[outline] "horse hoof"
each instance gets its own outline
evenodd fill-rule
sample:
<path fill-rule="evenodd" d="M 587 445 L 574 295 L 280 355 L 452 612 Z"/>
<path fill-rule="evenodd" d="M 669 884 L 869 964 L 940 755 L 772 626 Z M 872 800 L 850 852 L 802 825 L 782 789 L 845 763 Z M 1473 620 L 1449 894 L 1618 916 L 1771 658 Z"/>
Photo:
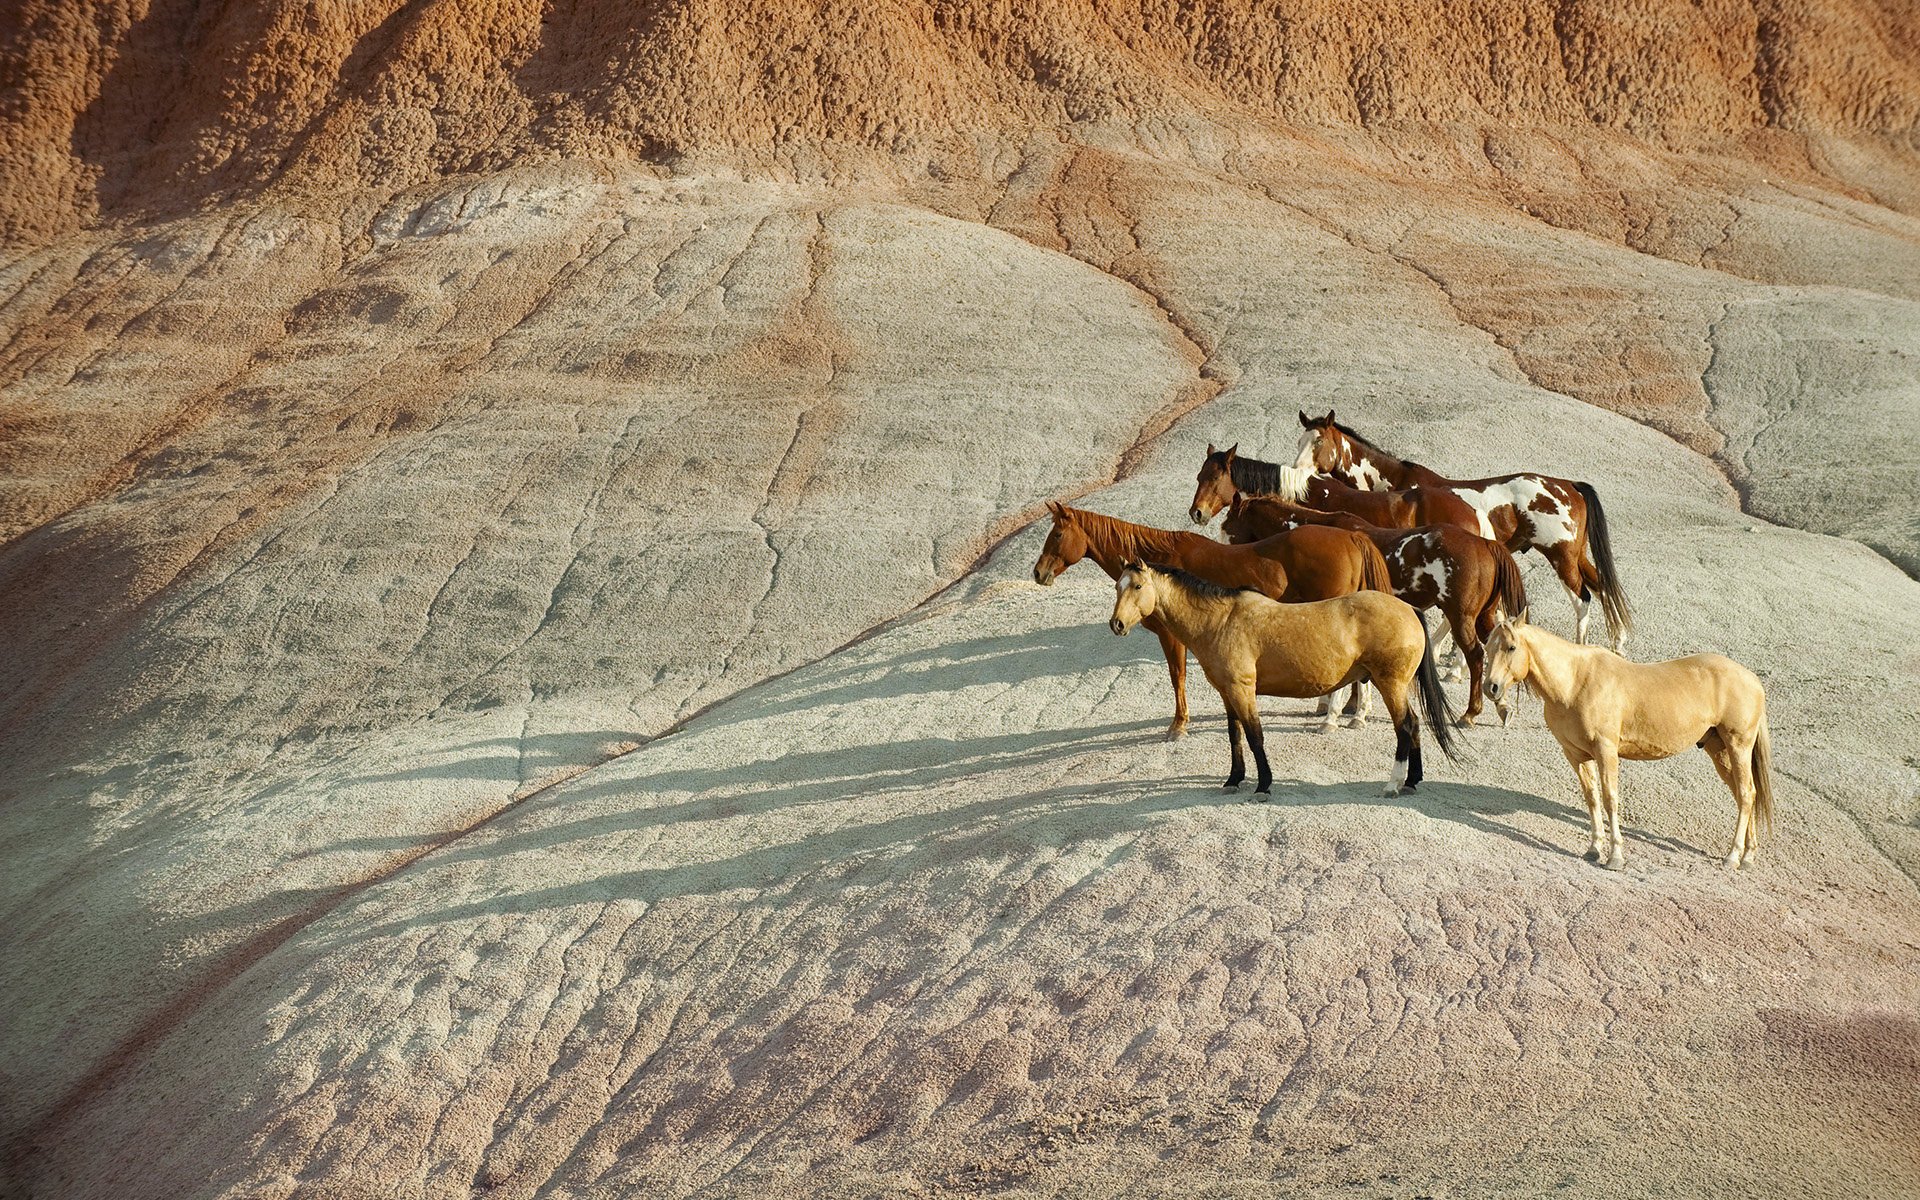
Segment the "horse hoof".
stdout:
<path fill-rule="evenodd" d="M 1236 791 L 1242 781 L 1238 779 L 1230 779 L 1223 784 L 1223 790 L 1228 791 Z"/>
<path fill-rule="evenodd" d="M 1182 725 L 1170 727 L 1165 733 L 1164 740 L 1169 742 L 1178 741 L 1184 738 L 1186 731 L 1186 727 Z"/>
<path fill-rule="evenodd" d="M 1363 728 L 1366 723 L 1366 717 L 1357 715 L 1345 718 L 1342 724 L 1347 728 L 1352 729 Z"/>
<path fill-rule="evenodd" d="M 1470 728 L 1474 725 L 1476 714 L 1472 712 L 1467 712 L 1461 714 L 1455 718 L 1455 725 L 1461 728 Z"/>
<path fill-rule="evenodd" d="M 1606 863 L 1607 869 L 1617 871 L 1623 870 L 1626 864 L 1625 860 L 1623 856 L 1616 855 Z"/>
<path fill-rule="evenodd" d="M 1589 848 L 1582 856 L 1585 861 L 1594 862 L 1598 863 L 1601 859 L 1601 853 L 1595 849 Z"/>

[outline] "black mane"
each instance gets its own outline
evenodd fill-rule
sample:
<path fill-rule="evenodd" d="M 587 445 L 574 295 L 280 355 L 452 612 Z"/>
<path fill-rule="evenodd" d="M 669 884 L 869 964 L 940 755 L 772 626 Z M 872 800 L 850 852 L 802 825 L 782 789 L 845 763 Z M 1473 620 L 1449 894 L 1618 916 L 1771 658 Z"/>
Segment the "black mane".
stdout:
<path fill-rule="evenodd" d="M 1403 458 L 1367 438 L 1345 424 L 1335 421 L 1332 427 L 1361 445 L 1388 458 L 1396 460 L 1409 467 L 1417 467 L 1421 465 L 1412 460 Z"/>
<path fill-rule="evenodd" d="M 1280 489 L 1280 464 L 1236 455 L 1230 463 L 1230 478 L 1235 487 L 1248 495 L 1263 496 L 1276 494 Z"/>
<path fill-rule="evenodd" d="M 1175 579 L 1187 588 L 1201 595 L 1219 598 L 1229 598 L 1244 592 L 1257 592 L 1253 589 L 1227 587 L 1202 578 L 1185 570 L 1168 565 L 1152 563 L 1146 565 L 1155 571 Z"/>

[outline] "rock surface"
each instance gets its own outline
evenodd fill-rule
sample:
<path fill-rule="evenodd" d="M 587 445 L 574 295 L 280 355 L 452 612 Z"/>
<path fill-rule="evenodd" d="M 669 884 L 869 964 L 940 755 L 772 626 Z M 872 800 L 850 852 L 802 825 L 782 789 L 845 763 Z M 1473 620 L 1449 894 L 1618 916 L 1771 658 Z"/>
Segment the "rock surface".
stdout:
<path fill-rule="evenodd" d="M 1519 6 L 1253 12 L 1226 5 L 883 8 L 804 18 L 781 8 L 662 7 L 648 25 L 614 5 L 196 6 L 34 5 L 6 48 L 0 350 L 0 645 L 0 911 L 11 934 L 0 962 L 0 1182 L 18 1195 L 1233 1194 L 1914 1194 L 1920 1129 L 1920 685 L 1915 354 L 1920 354 L 1920 33 L 1902 5 Z M 1733 808 L 1703 756 L 1628 766 L 1629 870 L 1585 864 L 1574 778 L 1530 703 L 1410 797 L 1382 801 L 1390 731 L 1307 732 L 1300 703 L 1267 701 L 1275 802 L 1226 795 L 1219 704 L 1196 671 L 1193 734 L 1165 744 L 1166 674 L 1153 641 L 1106 632 L 1111 590 L 1091 565 L 1044 591 L 1029 580 L 1045 498 L 1178 526 L 1207 441 L 1289 457 L 1299 408 L 1328 408 L 1397 451 L 1464 476 L 1523 466 L 1591 480 L 1605 499 L 1645 658 L 1717 648 L 1756 668 L 1772 696 L 1781 826 L 1751 873 L 1719 869 Z M 1530 556 L 1535 617 L 1566 632 L 1567 600 Z"/>

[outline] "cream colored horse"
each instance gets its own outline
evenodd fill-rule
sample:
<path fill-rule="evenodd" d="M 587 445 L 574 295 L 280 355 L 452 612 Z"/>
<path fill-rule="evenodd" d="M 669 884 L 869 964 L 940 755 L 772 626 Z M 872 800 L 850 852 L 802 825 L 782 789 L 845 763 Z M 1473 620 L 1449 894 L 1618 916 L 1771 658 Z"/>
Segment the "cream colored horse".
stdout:
<path fill-rule="evenodd" d="M 1485 692 L 1498 704 L 1510 687 L 1523 684 L 1542 698 L 1547 723 L 1577 774 L 1593 828 L 1589 857 L 1619 869 L 1625 862 L 1620 826 L 1619 759 L 1653 760 L 1671 757 L 1694 745 L 1706 750 L 1739 807 L 1733 841 L 1725 861 L 1732 869 L 1752 860 L 1758 840 L 1757 823 L 1771 829 L 1770 751 L 1764 691 L 1758 678 L 1741 664 L 1718 654 L 1702 654 L 1650 664 L 1634 663 L 1600 647 L 1574 644 L 1528 624 L 1524 615 L 1497 624 L 1485 643 Z"/>
<path fill-rule="evenodd" d="M 1452 718 L 1433 663 L 1425 626 L 1415 609 L 1385 592 L 1367 591 L 1315 602 L 1281 603 L 1253 591 L 1222 588 L 1183 571 L 1155 568 L 1136 562 L 1127 564 L 1116 578 L 1116 603 L 1109 625 L 1118 636 L 1152 616 L 1190 649 L 1225 704 L 1232 757 L 1226 788 L 1236 788 L 1246 775 L 1240 735 L 1244 731 L 1258 768 L 1257 793 L 1265 797 L 1272 781 L 1256 699 L 1257 695 L 1312 698 L 1370 679 L 1386 704 L 1396 732 L 1395 768 L 1386 795 L 1412 790 L 1423 777 L 1418 718 L 1411 707 L 1416 694 L 1443 752 L 1454 755 L 1449 725 Z"/>

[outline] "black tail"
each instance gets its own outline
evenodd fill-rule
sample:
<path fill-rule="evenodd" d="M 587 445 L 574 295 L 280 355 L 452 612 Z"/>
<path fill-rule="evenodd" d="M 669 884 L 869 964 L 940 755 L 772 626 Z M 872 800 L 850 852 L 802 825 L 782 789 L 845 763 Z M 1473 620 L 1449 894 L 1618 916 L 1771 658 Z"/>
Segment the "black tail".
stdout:
<path fill-rule="evenodd" d="M 1422 655 L 1417 672 L 1417 687 L 1419 704 L 1442 752 L 1450 759 L 1458 759 L 1458 748 L 1452 731 L 1455 715 L 1449 704 L 1434 664 L 1430 636 L 1423 619 L 1422 624 L 1424 644 Z"/>
<path fill-rule="evenodd" d="M 1584 499 L 1587 510 L 1587 540 L 1592 559 L 1600 575 L 1600 585 L 1597 589 L 1610 635 L 1616 642 L 1632 629 L 1631 612 L 1613 560 L 1606 517 L 1598 494 L 1590 484 L 1582 482 L 1574 485 Z"/>

